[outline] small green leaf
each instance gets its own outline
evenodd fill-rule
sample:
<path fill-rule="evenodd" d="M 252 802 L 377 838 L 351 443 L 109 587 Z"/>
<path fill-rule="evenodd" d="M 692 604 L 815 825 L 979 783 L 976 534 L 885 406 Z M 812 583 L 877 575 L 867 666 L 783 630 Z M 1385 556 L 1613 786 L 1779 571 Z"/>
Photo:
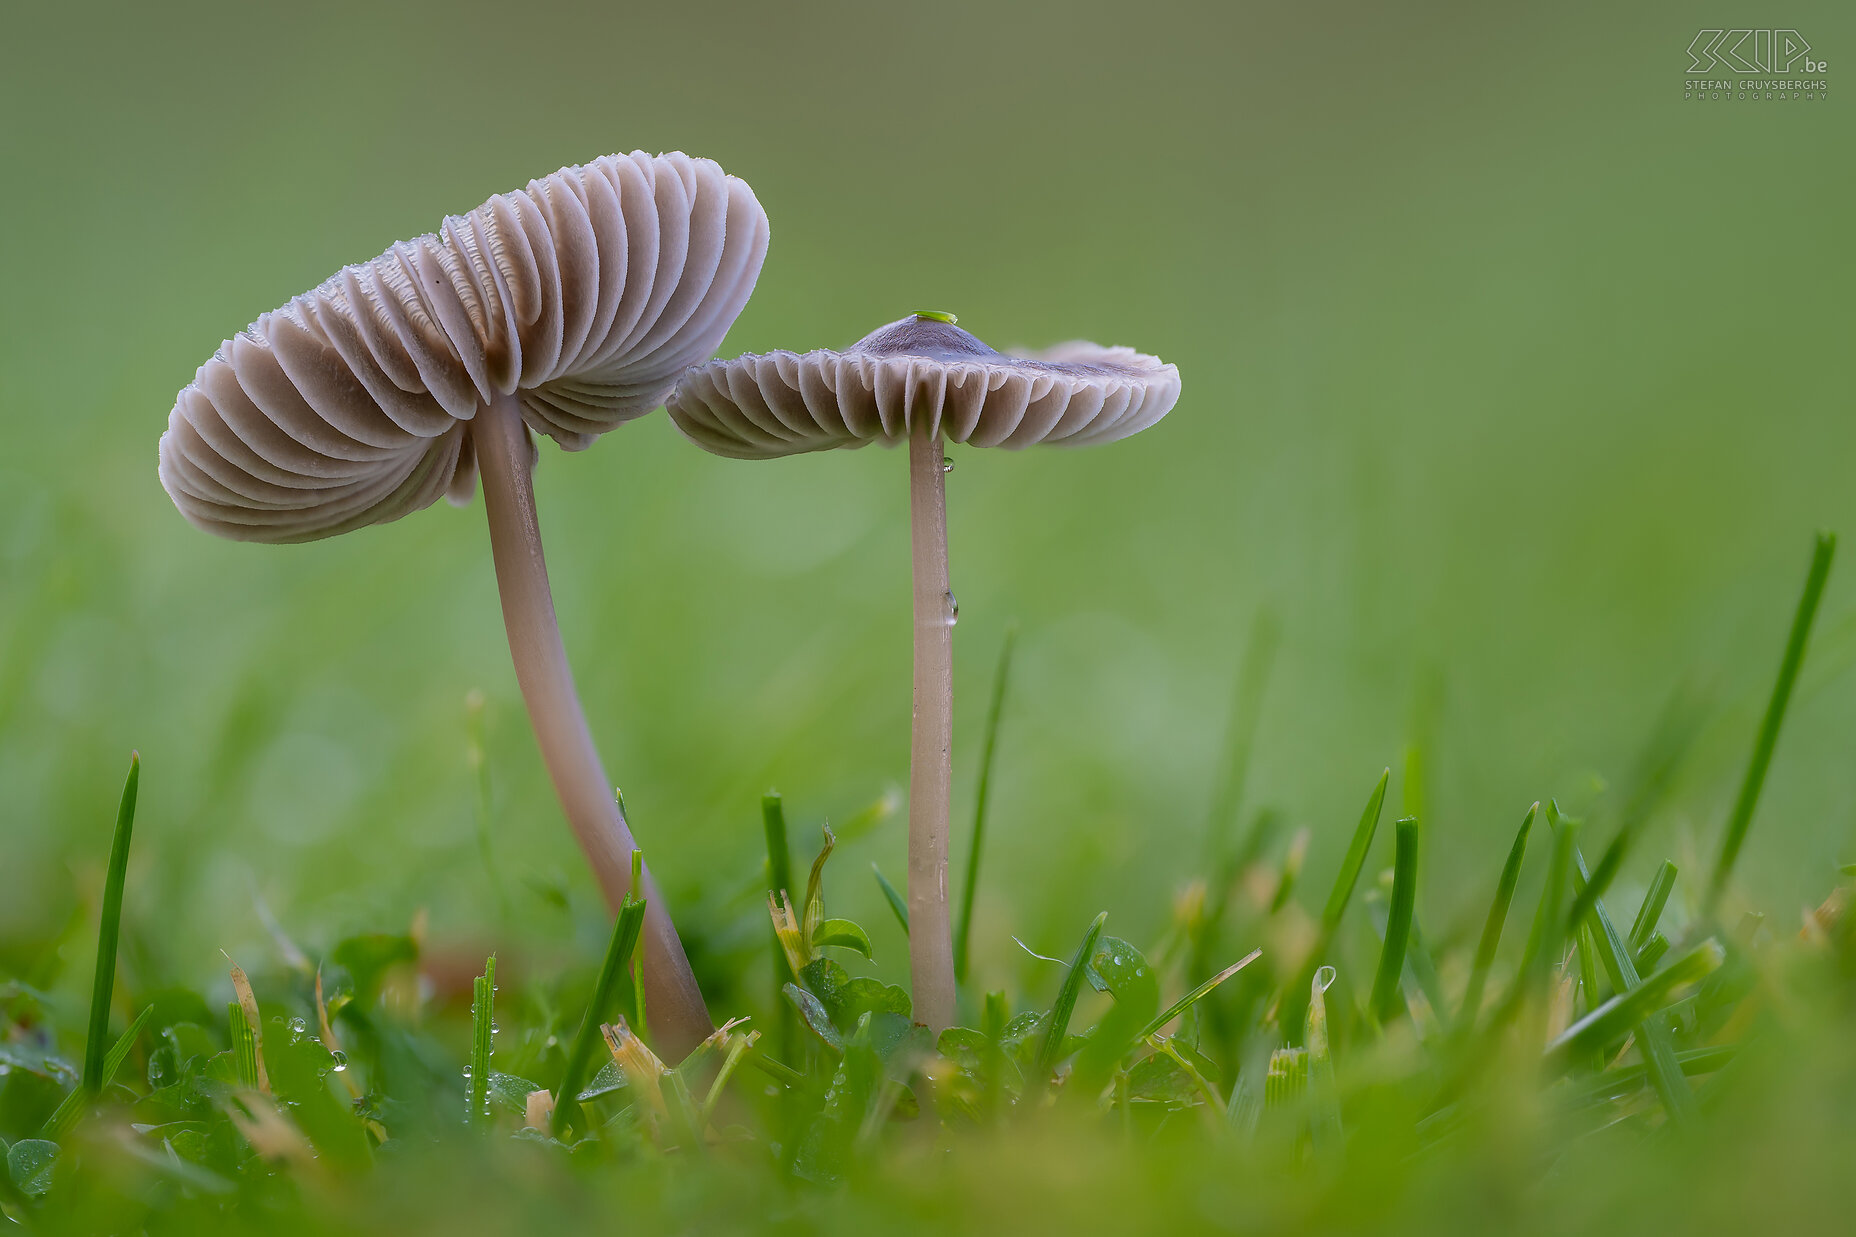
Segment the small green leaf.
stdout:
<path fill-rule="evenodd" d="M 519 1076 L 493 1071 L 488 1078 L 489 1094 L 513 1113 L 526 1115 L 528 1094 L 541 1089 L 538 1084 Z M 583 1091 L 581 1098 L 586 1098 Z"/>
<path fill-rule="evenodd" d="M 789 983 L 783 986 L 783 992 L 791 1003 L 797 1008 L 805 1025 L 829 1047 L 838 1052 L 842 1052 L 843 1040 L 825 1007 L 815 995 L 798 985 Z"/>
<path fill-rule="evenodd" d="M 41 1139 L 24 1139 L 12 1145 L 6 1156 L 9 1177 L 13 1184 L 21 1193 L 33 1198 L 41 1197 L 49 1191 L 59 1148 L 56 1143 Z"/>
<path fill-rule="evenodd" d="M 864 929 L 854 921 L 848 919 L 834 918 L 824 920 L 813 933 L 811 943 L 815 948 L 830 946 L 854 949 L 868 959 L 872 956 L 870 941 Z"/>
<path fill-rule="evenodd" d="M 978 1073 L 984 1056 L 991 1042 L 983 1032 L 970 1028 L 955 1026 L 944 1029 L 937 1041 L 937 1051 L 943 1056 L 969 1072 Z"/>
<path fill-rule="evenodd" d="M 825 867 L 837 844 L 837 838 L 830 826 L 827 824 L 822 827 L 823 842 L 809 874 L 804 902 L 801 905 L 804 914 L 810 914 L 814 903 L 822 904 L 823 894 L 822 883 Z"/>
<path fill-rule="evenodd" d="M 829 1010 L 835 1010 L 839 1004 L 841 991 L 850 981 L 849 973 L 838 963 L 828 958 L 816 958 L 801 969 L 798 978 L 801 985 L 814 996 Z"/>
<path fill-rule="evenodd" d="M 79 1077 L 77 1068 L 55 1054 L 48 1048 L 28 1040 L 17 1042 L 0 1040 L 0 1066 L 30 1073 L 59 1082 L 68 1083 L 73 1082 Z"/>
<path fill-rule="evenodd" d="M 876 979 L 868 977 L 859 977 L 849 981 L 841 990 L 837 1018 L 841 1026 L 854 1024 L 864 1014 L 895 1014 L 907 1017 L 912 1013 L 909 993 L 899 986 L 887 985 Z"/>
<path fill-rule="evenodd" d="M 1150 964 L 1140 950 L 1122 938 L 1107 936 L 1101 939 L 1089 962 L 1086 977 L 1097 991 L 1111 993 L 1119 1003 L 1143 1002 L 1150 984 L 1154 987 L 1153 1007 L 1157 1009 L 1157 981 Z"/>
<path fill-rule="evenodd" d="M 607 1061 L 577 1094 L 575 1098 L 581 1102 L 597 1098 L 625 1088 L 628 1083 L 623 1071 L 616 1061 Z"/>
<path fill-rule="evenodd" d="M 864 1013 L 894 1013 L 906 1015 L 911 1012 L 909 995 L 904 989 L 866 977 L 853 978 L 839 964 L 829 959 L 819 958 L 803 967 L 799 979 L 805 990 L 814 997 L 842 1034 L 848 1034 Z"/>
<path fill-rule="evenodd" d="M 1093 1094 L 1106 1084 L 1116 1064 L 1137 1041 L 1140 1030 L 1152 1018 L 1159 1005 L 1159 980 L 1144 955 L 1128 942 L 1116 937 L 1103 937 L 1092 956 L 1085 976 L 1098 990 L 1112 994 L 1115 1003 L 1090 1032 L 1076 1064 L 1078 1086 L 1084 1094 Z"/>

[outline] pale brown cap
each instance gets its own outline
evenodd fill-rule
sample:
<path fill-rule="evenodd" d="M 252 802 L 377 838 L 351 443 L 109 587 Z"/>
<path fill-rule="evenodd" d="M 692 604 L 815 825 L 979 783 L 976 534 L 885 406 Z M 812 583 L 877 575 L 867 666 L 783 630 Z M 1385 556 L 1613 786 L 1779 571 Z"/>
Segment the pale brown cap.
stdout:
<path fill-rule="evenodd" d="M 475 491 L 475 467 L 465 427 L 485 401 L 517 392 L 527 426 L 572 451 L 658 406 L 682 369 L 711 355 L 750 296 L 765 257 L 770 224 L 750 188 L 709 160 L 635 152 L 570 167 L 445 221 L 437 233 L 397 244 L 370 262 L 349 267 L 228 339 L 180 393 L 160 443 L 160 479 L 182 514 L 203 529 L 232 539 L 273 542 L 306 541 L 401 517 L 447 494 L 461 503 Z"/>
<path fill-rule="evenodd" d="M 949 315 L 923 313 L 892 322 L 842 351 L 772 352 L 709 362 L 683 374 L 665 405 L 674 422 L 689 439 L 712 453 L 737 458 L 761 459 L 878 442 L 893 446 L 925 426 L 960 444 L 1017 448 L 1042 443 L 1078 445 L 1124 438 L 1157 422 L 1177 401 L 1181 385 L 1176 367 L 1128 348 L 1072 341 L 1027 358 L 1000 354 L 955 324 Z"/>

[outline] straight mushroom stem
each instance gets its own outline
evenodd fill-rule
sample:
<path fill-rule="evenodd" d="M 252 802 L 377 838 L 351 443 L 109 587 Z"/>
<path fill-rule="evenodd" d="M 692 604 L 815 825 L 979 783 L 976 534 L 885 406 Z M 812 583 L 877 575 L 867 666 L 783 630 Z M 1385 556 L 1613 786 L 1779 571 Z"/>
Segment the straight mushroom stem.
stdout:
<path fill-rule="evenodd" d="M 630 889 L 633 838 L 595 748 L 571 674 L 552 601 L 532 485 L 530 444 L 515 395 L 504 395 L 481 407 L 470 429 L 483 489 L 494 563 L 512 659 L 541 753 L 565 814 L 610 907 L 616 909 Z M 641 938 L 647 1017 L 662 1056 L 677 1061 L 713 1031 L 713 1025 L 666 906 L 647 869 L 642 880 L 647 907 Z"/>
<path fill-rule="evenodd" d="M 912 432 L 909 440 L 914 623 L 912 736 L 910 779 L 908 890 L 910 955 L 914 1018 L 938 1034 L 953 1022 L 956 995 L 948 894 L 949 813 L 951 780 L 952 630 L 958 610 L 949 585 L 945 493 L 945 466 L 939 427 Z"/>

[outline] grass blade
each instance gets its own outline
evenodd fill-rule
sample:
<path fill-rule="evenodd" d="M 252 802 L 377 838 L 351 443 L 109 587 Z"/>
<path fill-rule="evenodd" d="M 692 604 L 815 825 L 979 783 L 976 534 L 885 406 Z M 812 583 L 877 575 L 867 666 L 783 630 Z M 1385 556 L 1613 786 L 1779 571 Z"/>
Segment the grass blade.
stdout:
<path fill-rule="evenodd" d="M 1041 1090 L 1046 1085 L 1058 1062 L 1089 959 L 1107 918 L 1107 912 L 1101 912 L 1093 920 L 1075 954 L 1047 1017 L 1044 1033 L 1037 1052 L 1033 1085 Z"/>
<path fill-rule="evenodd" d="M 1474 958 L 1470 975 L 1458 1016 L 1459 1028 L 1470 1028 L 1479 1013 L 1487 981 L 1500 941 L 1522 867 L 1531 828 L 1541 808 L 1537 801 L 1529 808 L 1518 830 L 1498 881 L 1497 889 L 1489 910 Z"/>
<path fill-rule="evenodd" d="M 271 1094 L 271 1089 L 263 1050 L 262 1029 L 262 1014 L 247 974 L 235 963 L 231 966 L 229 975 L 242 1016 L 238 1026 L 248 1033 L 251 1040 L 251 1060 L 253 1085 L 260 1093 Z M 233 1036 L 234 1047 L 238 1051 L 241 1068 L 244 1063 L 242 1046 L 239 1037 L 240 1032 L 235 1030 Z"/>
<path fill-rule="evenodd" d="M 139 788 L 139 753 L 131 753 L 131 763 L 121 796 L 101 907 L 98 943 L 81 1086 L 85 1094 L 93 1100 L 103 1089 L 109 1018 L 115 978 L 123 893 Z"/>
<path fill-rule="evenodd" d="M 132 1050 L 137 1039 L 153 1014 L 155 1008 L 151 1005 L 143 1008 L 122 1035 L 110 1049 L 106 1057 L 101 1081 L 104 1088 L 109 1085 Z"/>
<path fill-rule="evenodd" d="M 1616 1040 L 1667 1005 L 1674 990 L 1699 981 L 1718 968 L 1725 957 L 1721 945 L 1710 937 L 1630 991 L 1617 994 L 1568 1028 L 1548 1047 L 1547 1058 L 1550 1068 L 1561 1068 L 1583 1053 L 1593 1052 Z"/>
<path fill-rule="evenodd" d="M 1576 854 L 1576 837 L 1579 821 L 1560 818 L 1556 803 L 1550 800 L 1547 807 L 1547 821 L 1554 844 L 1553 854 L 1521 963 L 1510 989 L 1495 1017 L 1495 1024 L 1505 1023 L 1520 1011 L 1530 993 L 1544 988 L 1562 943 L 1565 920 L 1559 908 L 1565 904 L 1565 895 Z"/>
<path fill-rule="evenodd" d="M 1579 969 L 1579 983 L 1586 1010 L 1591 1010 L 1599 1004 L 1598 964 L 1596 954 L 1596 945 L 1589 923 L 1582 923 L 1573 929 L 1577 965 Z"/>
<path fill-rule="evenodd" d="M 1708 917 L 1712 917 L 1744 843 L 1776 743 L 1835 552 L 1836 538 L 1831 532 L 1818 533 L 1804 589 L 1800 597 L 1780 667 L 1726 831 L 1708 889 L 1705 906 Z"/>
<path fill-rule="evenodd" d="M 873 875 L 889 906 L 906 934 L 909 930 L 909 914 L 906 900 L 873 862 L 872 867 Z"/>
<path fill-rule="evenodd" d="M 228 1003 L 228 1024 L 234 1063 L 241 1086 L 248 1091 L 261 1090 L 258 1069 L 259 1055 L 257 1035 L 248 1018 L 244 1005 L 236 1000 Z"/>
<path fill-rule="evenodd" d="M 467 1125 L 487 1124 L 490 1115 L 489 1096 L 490 1062 L 493 1049 L 495 976 L 496 960 L 493 954 L 486 958 L 484 973 L 473 979 L 472 1029 L 472 1053 L 467 1085 Z"/>
<path fill-rule="evenodd" d="M 100 911 L 98 943 L 84 1059 L 78 1086 L 66 1096 L 47 1120 L 42 1132 L 47 1139 L 56 1139 L 72 1126 L 87 1104 L 98 1098 L 122 1059 L 110 1063 L 111 1050 L 105 1049 L 114 986 L 123 894 L 139 784 L 139 753 L 131 752 L 131 762 L 119 804 Z M 130 1045 L 149 1013 L 145 1009 L 124 1038 Z"/>
<path fill-rule="evenodd" d="M 1667 1016 L 1659 1013 L 1646 1017 L 1639 1029 L 1639 1037 L 1647 1073 L 1672 1121 L 1680 1123 L 1690 1120 L 1694 1114 L 1695 1098 L 1677 1059 L 1673 1031 Z M 1593 902 L 1591 917 L 1599 957 L 1616 992 L 1622 996 L 1639 985 L 1641 973 L 1609 915 L 1601 898 Z M 1584 860 L 1574 849 L 1575 881 L 1584 878 Z"/>
<path fill-rule="evenodd" d="M 1007 628 L 996 669 L 983 739 L 973 826 L 959 915 L 954 937 L 955 975 L 957 983 L 965 983 L 968 969 L 970 931 L 981 858 L 998 732 L 1016 639 L 1016 626 Z"/>
<path fill-rule="evenodd" d="M 1584 920 L 1593 904 L 1608 888 L 1619 870 L 1630 843 L 1633 831 L 1626 827 L 1620 829 L 1603 852 L 1591 878 L 1576 896 L 1567 917 L 1567 933 L 1576 933 L 1578 925 Z"/>
<path fill-rule="evenodd" d="M 1372 843 L 1381 814 L 1389 782 L 1390 771 L 1387 767 L 1376 785 L 1361 816 L 1322 916 L 1323 934 L 1330 934 L 1338 925 L 1352 896 Z"/>
<path fill-rule="evenodd" d="M 1543 978 L 1551 969 L 1563 946 L 1565 922 L 1558 908 L 1563 904 L 1577 852 L 1576 840 L 1581 822 L 1560 816 L 1556 802 L 1550 800 L 1547 809 L 1548 824 L 1555 844 L 1553 859 L 1525 952 L 1522 979 Z"/>
<path fill-rule="evenodd" d="M 1330 1048 L 1324 992 L 1336 976 L 1332 966 L 1324 966 L 1317 971 L 1311 985 L 1304 1037 L 1307 1055 L 1310 1140 L 1316 1155 L 1330 1159 L 1342 1152 L 1343 1140 L 1338 1092 Z"/>
<path fill-rule="evenodd" d="M 1641 952 L 1655 933 L 1679 871 L 1673 862 L 1664 860 L 1650 883 L 1629 934 L 1628 942 L 1632 950 Z"/>
<path fill-rule="evenodd" d="M 762 818 L 768 856 L 768 888 L 776 893 L 785 892 L 790 898 L 794 892 L 792 878 L 790 849 L 782 799 L 777 791 L 770 791 L 761 798 Z"/>
<path fill-rule="evenodd" d="M 1373 1014 L 1382 1024 L 1391 1020 L 1404 1007 L 1400 983 L 1414 916 L 1418 858 L 1419 824 L 1415 818 L 1405 817 L 1396 822 L 1394 879 L 1382 951 L 1369 1002 Z"/>
<path fill-rule="evenodd" d="M 1136 1040 L 1143 1040 L 1152 1035 L 1222 984 L 1261 956 L 1261 949 L 1254 949 L 1251 953 L 1199 985 L 1153 1018 L 1136 1036 Z"/>
<path fill-rule="evenodd" d="M 1616 1068 L 1594 1076 L 1578 1085 L 1571 1092 L 1571 1106 L 1601 1102 L 1622 1097 L 1642 1087 L 1647 1079 L 1647 1072 L 1641 1064 Z M 1740 1049 L 1732 1045 L 1713 1045 L 1676 1052 L 1676 1059 L 1685 1076 L 1717 1072 L 1733 1061 Z"/>
<path fill-rule="evenodd" d="M 571 1114 L 577 1107 L 576 1099 L 588 1079 L 596 1049 L 603 1041 L 601 1026 L 621 977 L 625 975 L 643 923 L 646 903 L 627 895 L 616 918 L 612 938 L 591 998 L 569 1053 L 550 1121 L 550 1134 L 559 1139 L 567 1128 Z"/>
<path fill-rule="evenodd" d="M 1307 994 L 1317 968 L 1324 962 L 1326 953 L 1354 891 L 1377 829 L 1389 783 L 1390 771 L 1388 767 L 1383 772 L 1370 796 L 1354 833 L 1322 915 L 1316 943 L 1298 977 L 1284 993 L 1279 1025 L 1288 1033 L 1304 1019 L 1306 1009 Z"/>
<path fill-rule="evenodd" d="M 695 1124 L 696 1130 L 703 1130 L 709 1126 L 727 1084 L 742 1059 L 753 1047 L 759 1037 L 758 1032 L 751 1031 L 740 1034 L 725 1034 L 726 1053 L 703 1102 Z"/>
<path fill-rule="evenodd" d="M 761 799 L 761 812 L 767 852 L 767 886 L 770 893 L 790 899 L 792 895 L 791 855 L 782 798 L 777 791 L 769 790 Z M 791 1054 L 798 1038 L 798 1028 L 790 1004 L 780 998 L 784 986 L 796 979 L 776 929 L 770 928 L 770 946 L 774 1001 L 777 1011 L 772 1028 L 777 1052 L 782 1056 Z"/>
<path fill-rule="evenodd" d="M 103 1069 L 102 1084 L 106 1089 L 126 1059 L 154 1011 L 153 1005 L 144 1007 L 124 1033 L 109 1050 Z M 67 1094 L 41 1130 L 41 1138 L 56 1141 L 69 1131 L 83 1111 L 87 1095 L 80 1085 Z"/>
<path fill-rule="evenodd" d="M 1414 988 L 1424 999 L 1426 1005 L 1439 1021 L 1447 1016 L 1442 987 L 1436 971 L 1435 962 L 1427 948 L 1421 923 L 1414 910 L 1406 950 L 1404 981 L 1408 991 Z"/>

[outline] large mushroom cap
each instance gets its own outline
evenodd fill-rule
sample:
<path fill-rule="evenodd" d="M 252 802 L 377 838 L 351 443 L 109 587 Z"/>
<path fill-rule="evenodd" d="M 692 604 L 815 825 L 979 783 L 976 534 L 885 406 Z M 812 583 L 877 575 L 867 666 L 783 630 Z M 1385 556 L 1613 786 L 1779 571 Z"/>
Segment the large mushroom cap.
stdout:
<path fill-rule="evenodd" d="M 1041 443 L 1085 444 L 1115 440 L 1146 429 L 1173 408 L 1181 389 L 1177 367 L 1129 349 L 1073 341 L 1031 358 L 1002 355 L 942 315 L 917 314 L 886 325 L 843 351 L 773 352 L 711 362 L 686 372 L 665 404 L 675 424 L 692 441 L 712 453 L 737 458 L 761 459 L 871 443 L 897 444 L 924 426 L 957 443 L 1018 448 Z"/>
<path fill-rule="evenodd" d="M 475 490 L 475 465 L 465 426 L 491 397 L 518 393 L 524 422 L 572 451 L 658 406 L 683 368 L 711 356 L 752 292 L 766 252 L 770 224 L 748 185 L 708 160 L 634 152 L 563 170 L 444 222 L 439 232 L 395 245 L 370 262 L 349 267 L 227 340 L 180 393 L 160 443 L 160 478 L 178 508 L 195 525 L 228 538 L 273 542 L 310 540 L 398 518 L 447 494 L 462 502 Z"/>

